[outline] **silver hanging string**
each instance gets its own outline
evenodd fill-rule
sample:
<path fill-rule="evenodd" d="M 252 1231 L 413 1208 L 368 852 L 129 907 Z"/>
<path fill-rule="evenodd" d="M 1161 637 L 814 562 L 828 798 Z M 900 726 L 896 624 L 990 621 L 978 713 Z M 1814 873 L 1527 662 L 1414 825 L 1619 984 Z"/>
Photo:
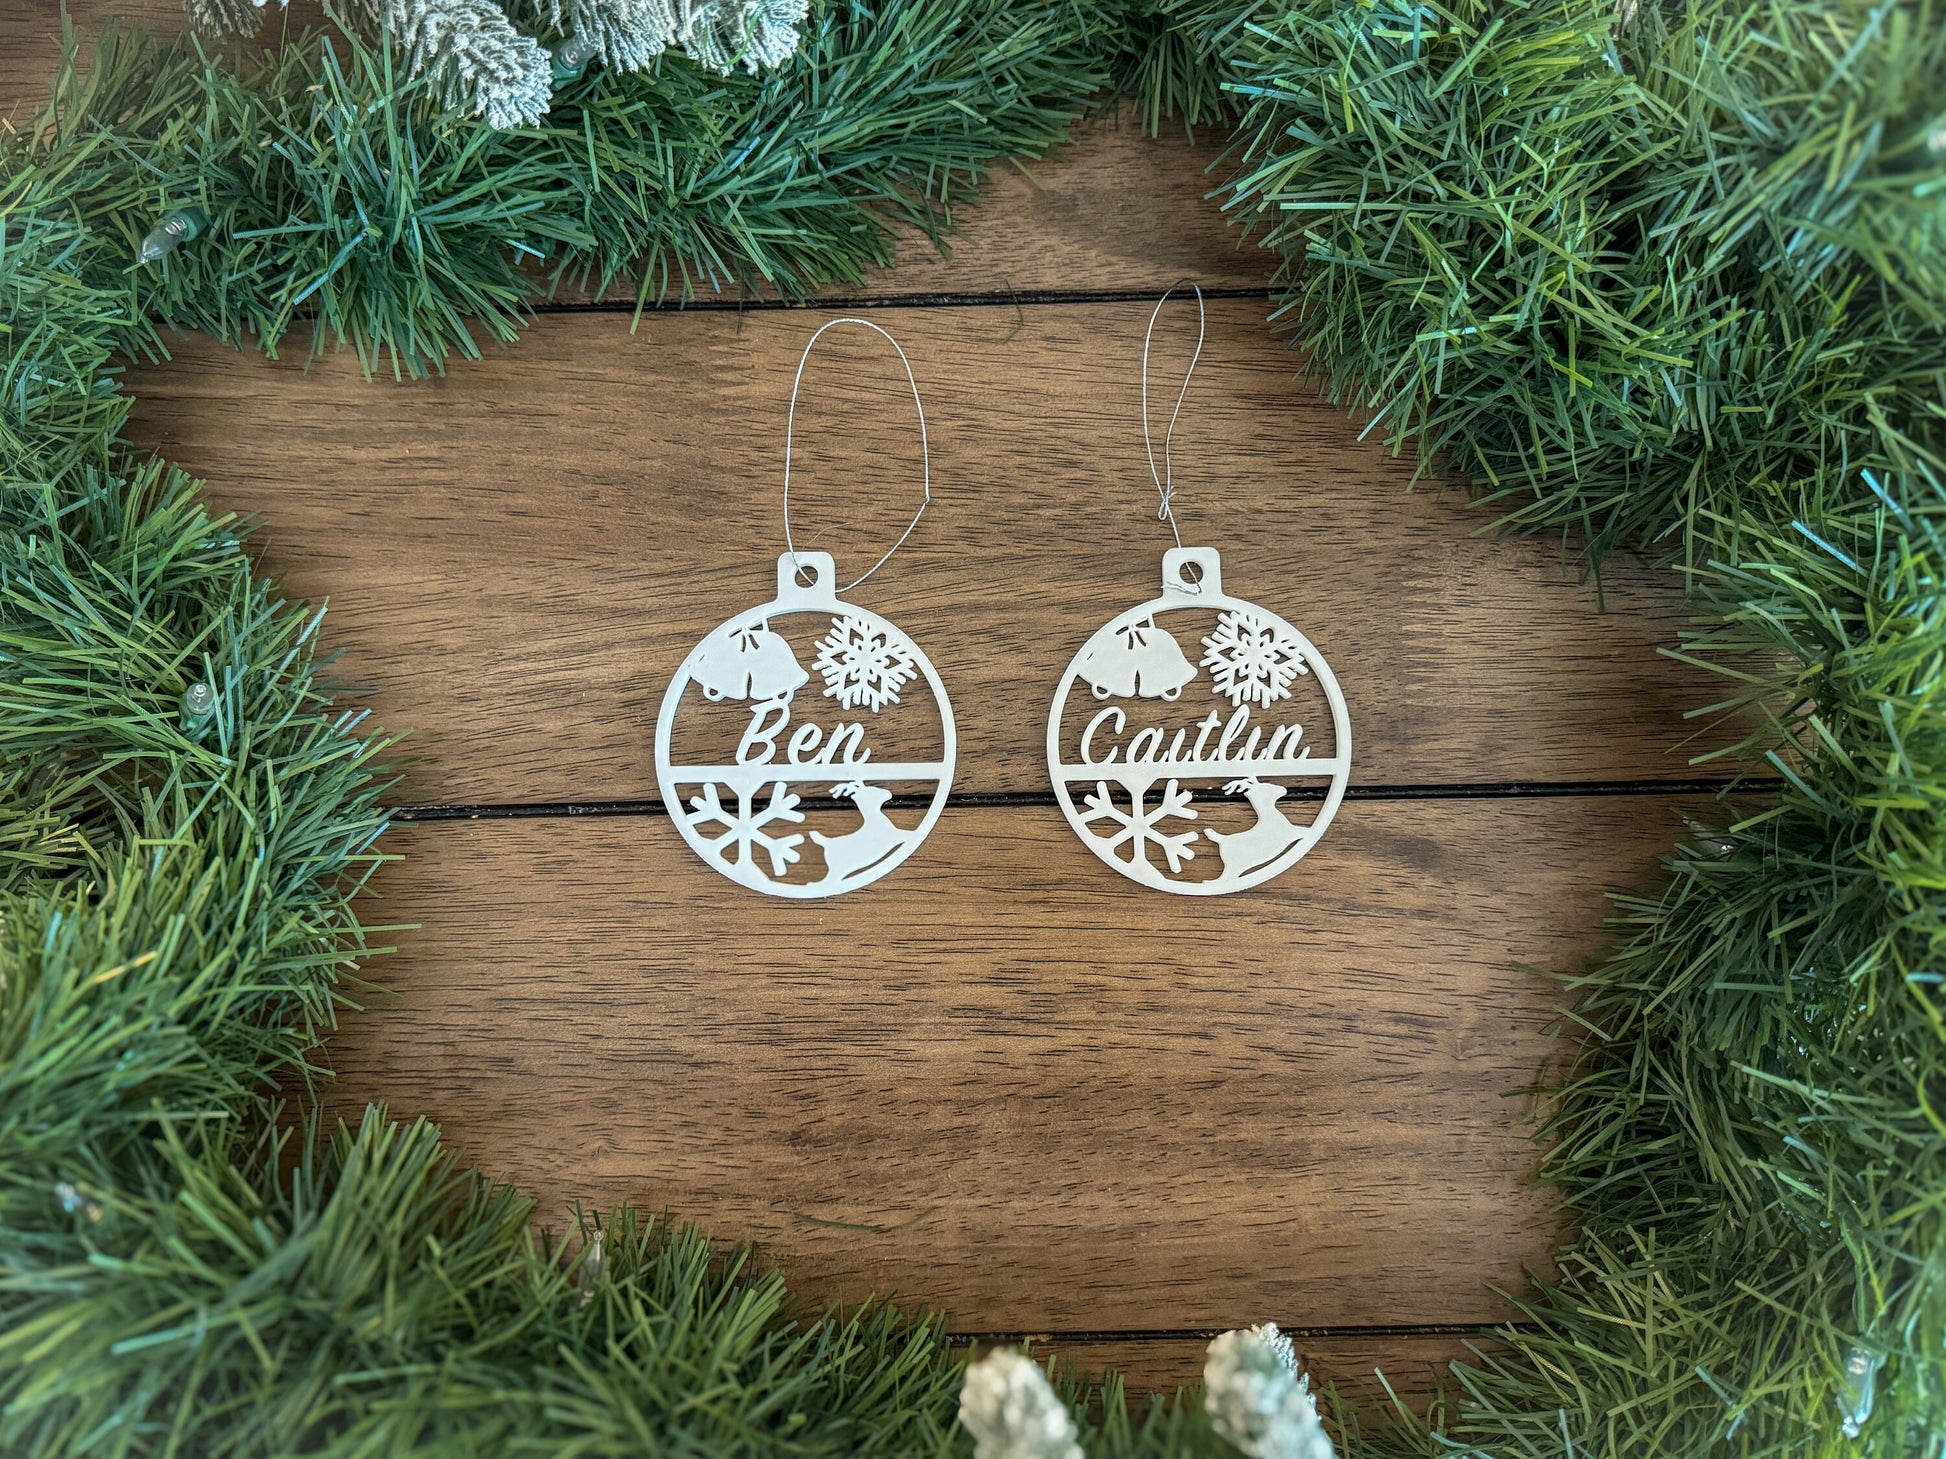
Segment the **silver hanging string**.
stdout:
<path fill-rule="evenodd" d="M 1158 519 L 1168 521 L 1178 549 L 1184 545 L 1173 507 L 1173 468 L 1171 454 L 1173 433 L 1204 344 L 1206 325 L 1204 301 L 1199 285 L 1185 279 L 1171 285 L 1157 302 L 1149 321 L 1144 343 L 1141 386 L 1142 418 L 1145 446 L 1151 471 L 1160 499 Z M 1197 342 L 1165 435 L 1162 465 L 1158 471 L 1150 427 L 1149 396 L 1149 370 L 1152 335 L 1161 309 L 1177 288 L 1186 283 L 1194 290 L 1198 307 L 1198 335 Z"/>
<path fill-rule="evenodd" d="M 791 395 L 787 424 L 783 495 L 783 517 L 787 548 L 796 571 L 801 577 L 802 567 L 796 552 L 790 520 L 790 481 L 795 414 L 802 378 L 814 346 L 827 331 L 841 325 L 859 325 L 874 331 L 891 343 L 906 371 L 918 415 L 922 449 L 923 486 L 921 503 L 908 525 L 884 555 L 860 576 L 834 592 L 843 593 L 857 587 L 874 574 L 909 538 L 930 505 L 930 456 L 923 405 L 912 368 L 902 348 L 890 333 L 877 324 L 863 318 L 847 316 L 833 319 L 821 326 L 807 343 L 799 364 Z"/>

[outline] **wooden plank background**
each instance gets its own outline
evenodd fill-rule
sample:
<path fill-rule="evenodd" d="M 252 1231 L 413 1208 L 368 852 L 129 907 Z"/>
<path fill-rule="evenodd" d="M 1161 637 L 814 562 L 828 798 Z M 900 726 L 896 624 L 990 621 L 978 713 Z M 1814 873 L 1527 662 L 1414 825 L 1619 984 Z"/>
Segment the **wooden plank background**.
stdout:
<path fill-rule="evenodd" d="M 331 599 L 348 675 L 376 689 L 391 721 L 415 728 L 407 794 L 424 803 L 655 797 L 643 727 L 688 648 L 733 610 L 769 598 L 781 535 L 782 410 L 803 344 L 828 314 L 656 314 L 631 333 L 625 315 L 545 315 L 517 348 L 407 388 L 366 383 L 350 355 L 272 365 L 200 339 L 180 341 L 173 368 L 135 373 L 137 435 L 210 478 L 223 505 L 263 515 L 265 547 L 296 595 Z M 1319 646 L 1343 683 L 1357 736 L 1356 783 L 1374 786 L 1688 777 L 1673 729 L 1696 690 L 1688 670 L 1653 653 L 1682 621 L 1663 584 L 1626 565 L 1608 573 L 1603 615 L 1555 546 L 1471 540 L 1455 495 L 1406 489 L 1410 474 L 1292 380 L 1293 357 L 1267 334 L 1263 299 L 1211 300 L 1209 341 L 1177 439 L 1179 513 L 1188 540 L 1222 544 L 1230 590 L 1275 604 Z M 1047 693 L 1071 655 L 1102 621 L 1156 592 L 1168 528 L 1157 522 L 1140 432 L 1138 364 L 1149 305 L 1141 301 L 900 309 L 893 323 L 928 395 L 935 508 L 859 600 L 892 617 L 928 652 L 961 708 L 961 788 L 990 793 L 1042 790 Z M 920 459 L 910 402 L 883 341 L 854 329 L 821 340 L 800 410 L 794 497 L 800 545 L 832 548 L 848 581 L 895 539 L 917 502 Z M 1159 331 L 1159 356 L 1180 369 L 1195 335 L 1189 306 Z"/>
<path fill-rule="evenodd" d="M 1424 484 L 1296 379 L 1301 364 L 1267 331 L 1267 269 L 1202 198 L 1213 151 L 1140 138 L 1124 115 L 1085 127 L 1059 159 L 998 176 L 947 260 L 914 243 L 846 300 L 899 335 L 927 397 L 937 504 L 911 542 L 858 596 L 924 645 L 951 690 L 963 740 L 955 797 L 930 842 L 883 884 L 825 904 L 776 904 L 737 889 L 691 858 L 657 804 L 649 732 L 664 683 L 692 642 L 732 610 L 767 598 L 777 550 L 783 413 L 799 351 L 831 312 L 731 301 L 686 311 L 544 311 L 519 346 L 412 386 L 367 382 L 345 356 L 275 362 L 185 338 L 168 364 L 133 370 L 134 436 L 206 476 L 216 505 L 262 516 L 262 559 L 295 596 L 331 599 L 328 635 L 384 725 L 410 730 L 400 830 L 368 920 L 405 927 L 331 1047 L 340 1107 L 381 1098 L 400 1116 L 425 1115 L 559 1222 L 569 1201 L 634 1201 L 763 1245 L 814 1302 L 882 1292 L 946 1307 L 968 1342 L 1019 1339 L 1164 1389 L 1196 1378 L 1209 1332 L 1270 1317 L 1292 1328 L 1320 1377 L 1357 1383 L 1376 1366 L 1421 1400 L 1435 1371 L 1550 1259 L 1565 1219 L 1537 1186 L 1522 1088 L 1554 1054 L 1556 988 L 1525 969 L 1571 969 L 1599 951 L 1605 891 L 1649 886 L 1682 813 L 1706 808 L 1681 713 L 1715 687 L 1662 655 L 1684 620 L 1669 575 L 1623 561 L 1606 574 L 1604 612 L 1559 545 L 1485 538 L 1457 492 Z M 1357 740 L 1353 795 L 1317 851 L 1269 888 L 1227 899 L 1160 898 L 1108 873 L 1066 830 L 1047 790 L 1039 735 L 1057 671 L 1097 624 L 1154 591 L 1163 546 L 1139 434 L 1138 362 L 1149 297 L 1183 274 L 1212 287 L 1209 342 L 1177 436 L 1185 536 L 1223 547 L 1228 587 L 1282 611 L 1326 652 L 1347 692 Z M 908 401 L 881 343 L 857 330 L 826 338 L 807 380 L 794 488 L 804 539 L 860 571 L 910 514 L 918 460 Z M 49 75 L 54 12 L 40 0 L 0 0 L 0 115 L 23 115 Z M 1178 306 L 1157 330 L 1158 379 L 1187 362 L 1194 314 Z M 84 22 L 111 8 L 172 27 L 172 0 L 87 4 Z"/>

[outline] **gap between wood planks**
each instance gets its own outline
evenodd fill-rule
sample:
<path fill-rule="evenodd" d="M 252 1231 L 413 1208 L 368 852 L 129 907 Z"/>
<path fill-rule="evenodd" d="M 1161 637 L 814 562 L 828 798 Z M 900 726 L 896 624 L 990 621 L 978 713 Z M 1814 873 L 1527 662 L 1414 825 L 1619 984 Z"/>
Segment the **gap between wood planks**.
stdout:
<path fill-rule="evenodd" d="M 1159 288 L 1082 290 L 1042 289 L 1004 291 L 885 293 L 862 295 L 822 295 L 793 299 L 749 297 L 668 299 L 638 304 L 613 298 L 590 301 L 542 300 L 529 306 L 534 314 L 610 314 L 808 310 L 1024 307 L 1152 302 L 1161 296 Z M 1272 300 L 1280 291 L 1269 286 L 1243 287 L 1201 286 L 1205 300 Z M 314 321 L 315 315 L 299 314 L 293 319 Z M 1186 293 L 1185 302 L 1193 306 L 1194 293 Z"/>
<path fill-rule="evenodd" d="M 1361 1338 L 1488 1335 L 1503 1331 L 1537 1332 L 1543 1325 L 1533 1322 L 1509 1322 L 1493 1324 L 1448 1323 L 1307 1326 L 1279 1324 L 1280 1333 L 1293 1338 Z M 1080 1330 L 989 1332 L 955 1331 L 947 1336 L 952 1343 L 1024 1341 L 1029 1340 L 1077 1343 L 1157 1341 L 1187 1338 L 1213 1339 L 1234 1328 L 1209 1327 L 1172 1329 Z"/>
<path fill-rule="evenodd" d="M 1446 1362 L 1472 1358 L 1469 1346 L 1496 1342 L 1509 1332 L 1530 1333 L 1542 1331 L 1540 1323 L 1308 1326 L 1279 1323 L 1279 1332 L 1297 1346 L 1303 1370 L 1318 1384 L 1334 1384 L 1373 1401 L 1381 1401 L 1375 1374 L 1382 1371 L 1388 1384 L 1422 1413 Z M 1197 1328 L 1112 1331 L 949 1332 L 945 1339 L 949 1347 L 977 1355 L 996 1348 L 1026 1348 L 1041 1361 L 1064 1360 L 1088 1376 L 1111 1370 L 1122 1376 L 1129 1392 L 1136 1395 L 1199 1382 L 1208 1344 L 1231 1328 Z M 1354 1354 L 1376 1361 L 1366 1373 L 1347 1360 Z"/>
<path fill-rule="evenodd" d="M 1479 1353 L 1501 1346 L 1503 1328 L 1464 1328 L 1428 1333 L 1383 1330 L 1328 1332 L 1313 1328 L 1281 1329 L 1293 1340 L 1301 1366 L 1317 1390 L 1334 1388 L 1343 1396 L 1362 1401 L 1368 1411 L 1385 1412 L 1398 1401 L 1423 1414 L 1441 1388 L 1451 1386 L 1445 1365 L 1453 1361 L 1477 1361 Z M 1129 1394 L 1163 1393 L 1201 1382 L 1210 1333 L 1137 1335 L 1126 1337 L 1031 1333 L 949 1341 L 972 1357 L 996 1347 L 1025 1348 L 1039 1361 L 1053 1359 L 1088 1378 L 1111 1370 L 1121 1377 Z"/>
<path fill-rule="evenodd" d="M 1345 800 L 1378 801 L 1720 795 L 1733 791 L 1751 795 L 1775 793 L 1786 784 L 1781 778 L 1700 778 L 1670 781 L 1643 780 L 1623 781 L 1518 782 L 1446 785 L 1354 785 L 1346 788 Z M 475 820 L 613 816 L 666 816 L 667 804 L 655 799 L 508 803 L 408 805 L 394 808 L 393 819 L 405 823 Z M 947 808 L 1056 807 L 1059 803 L 1052 791 L 972 793 L 949 794 Z M 930 804 L 931 796 L 895 796 L 887 804 L 896 809 L 921 809 Z M 1293 800 L 1322 800 L 1325 791 L 1314 787 L 1294 787 L 1288 793 Z M 803 803 L 821 808 L 839 803 L 809 796 Z M 1209 791 L 1207 799 L 1237 799 Z"/>

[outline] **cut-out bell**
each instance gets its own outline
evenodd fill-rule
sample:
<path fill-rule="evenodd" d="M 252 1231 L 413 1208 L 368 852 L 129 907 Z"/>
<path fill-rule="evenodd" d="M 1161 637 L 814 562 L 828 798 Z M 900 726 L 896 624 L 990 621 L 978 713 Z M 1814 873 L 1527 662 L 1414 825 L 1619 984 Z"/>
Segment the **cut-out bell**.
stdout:
<path fill-rule="evenodd" d="M 1198 672 L 1172 635 L 1154 624 L 1152 619 L 1118 630 L 1108 642 L 1089 652 L 1078 667 L 1096 698 L 1136 696 L 1174 700 Z"/>
<path fill-rule="evenodd" d="M 723 700 L 768 699 L 790 694 L 809 681 L 810 674 L 801 667 L 787 641 L 769 629 L 766 619 L 731 627 L 708 641 L 691 667 L 691 674 L 706 698 L 714 702 Z"/>

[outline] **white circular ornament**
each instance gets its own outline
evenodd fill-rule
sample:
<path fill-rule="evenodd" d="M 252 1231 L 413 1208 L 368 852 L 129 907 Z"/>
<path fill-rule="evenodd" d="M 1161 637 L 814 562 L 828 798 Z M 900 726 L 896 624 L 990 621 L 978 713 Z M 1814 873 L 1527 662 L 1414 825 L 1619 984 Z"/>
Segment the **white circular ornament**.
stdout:
<path fill-rule="evenodd" d="M 933 829 L 948 797 L 956 755 L 955 726 L 946 692 L 931 662 L 894 623 L 838 598 L 833 557 L 825 552 L 796 551 L 779 556 L 776 599 L 724 621 L 691 650 L 664 693 L 655 732 L 656 771 L 662 799 L 684 840 L 711 866 L 743 886 L 773 895 L 800 899 L 833 896 L 873 883 L 904 861 Z M 925 798 L 922 808 L 888 806 L 894 798 Z M 912 691 L 924 685 L 931 703 Z"/>
<path fill-rule="evenodd" d="M 1296 864 L 1321 838 L 1342 801 L 1350 777 L 1351 735 L 1346 703 L 1331 669 L 1309 640 L 1278 615 L 1223 592 L 1220 557 L 1215 549 L 1177 547 L 1164 553 L 1162 595 L 1123 613 L 1098 630 L 1072 659 L 1055 693 L 1047 731 L 1048 762 L 1057 800 L 1074 831 L 1101 860 L 1142 885 L 1182 895 L 1221 895 L 1260 885 Z M 1330 742 L 1316 745 L 1313 720 L 1329 720 Z"/>

